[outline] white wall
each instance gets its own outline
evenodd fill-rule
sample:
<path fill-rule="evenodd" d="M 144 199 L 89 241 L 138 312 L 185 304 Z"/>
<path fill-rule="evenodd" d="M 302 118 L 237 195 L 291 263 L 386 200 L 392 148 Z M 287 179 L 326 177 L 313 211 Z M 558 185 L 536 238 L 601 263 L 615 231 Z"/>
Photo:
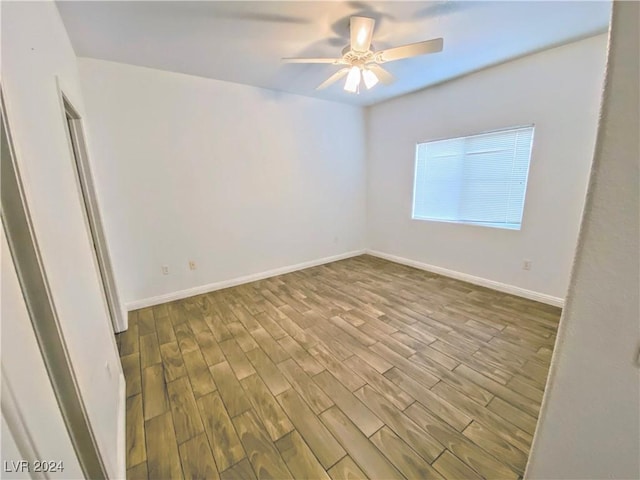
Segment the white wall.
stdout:
<path fill-rule="evenodd" d="M 63 462 L 65 468 L 63 474 L 54 474 L 51 478 L 82 478 L 82 471 L 78 462 L 43 361 L 11 257 L 5 236 L 4 228 L 0 227 L 1 254 L 1 295 L 2 381 L 2 435 L 1 454 L 2 478 L 31 478 L 17 473 L 11 463 L 23 460 L 37 460 L 28 454 L 35 451 L 42 456 L 37 459 L 50 459 Z M 5 462 L 9 463 L 9 472 L 6 472 Z"/>
<path fill-rule="evenodd" d="M 89 142 L 93 152 L 92 162 L 117 281 L 127 303 L 148 299 L 161 303 L 168 294 L 364 248 L 365 196 L 364 122 L 360 108 L 204 78 L 91 59 L 79 59 L 79 63 L 89 125 Z M 161 265 L 169 265 L 170 275 L 162 276 Z M 198 269 L 190 272 L 187 261 L 194 260 Z"/>
<path fill-rule="evenodd" d="M 614 2 L 607 80 L 592 175 L 567 303 L 562 319 L 546 393 L 526 475 L 529 479 L 603 478 L 640 479 L 640 365 L 638 361 L 640 346 L 640 253 L 639 226 L 640 146 L 638 142 L 639 118 L 640 5 L 636 2 Z"/>
<path fill-rule="evenodd" d="M 117 433 L 122 373 L 85 221 L 65 129 L 63 112 L 56 86 L 56 75 L 73 105 L 82 112 L 83 107 L 78 78 L 76 59 L 54 2 L 2 2 L 1 6 L 2 20 L 2 84 L 19 167 L 50 287 L 70 355 L 93 429 L 110 476 L 115 477 L 124 475 L 124 448 L 118 448 Z"/>
<path fill-rule="evenodd" d="M 606 35 L 591 38 L 512 61 L 444 84 L 371 107 L 368 111 L 368 247 L 373 250 L 545 295 L 547 301 L 560 301 L 565 297 L 593 151 L 606 53 Z M 516 231 L 455 224 L 411 220 L 415 144 L 426 140 L 459 136 L 532 123 L 536 126 L 522 231 Z M 522 270 L 523 258 L 534 262 L 531 271 Z"/>

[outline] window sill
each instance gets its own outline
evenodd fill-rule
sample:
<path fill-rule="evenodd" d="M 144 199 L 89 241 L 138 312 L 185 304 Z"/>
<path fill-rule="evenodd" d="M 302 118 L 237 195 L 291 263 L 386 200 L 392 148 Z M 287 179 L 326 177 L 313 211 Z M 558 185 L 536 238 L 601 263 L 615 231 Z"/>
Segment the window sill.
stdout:
<path fill-rule="evenodd" d="M 484 222 L 465 221 L 457 220 L 450 220 L 433 218 L 417 217 L 413 216 L 412 219 L 413 220 L 444 223 L 457 224 L 477 226 L 502 229 L 507 230 L 513 230 L 517 231 L 521 230 L 521 224 L 494 223 Z"/>

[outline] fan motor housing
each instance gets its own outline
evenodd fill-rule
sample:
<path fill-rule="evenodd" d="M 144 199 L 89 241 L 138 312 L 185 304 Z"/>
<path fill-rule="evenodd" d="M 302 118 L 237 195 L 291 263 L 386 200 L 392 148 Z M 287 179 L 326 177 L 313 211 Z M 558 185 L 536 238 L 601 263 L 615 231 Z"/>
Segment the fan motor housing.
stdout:
<path fill-rule="evenodd" d="M 343 59 L 350 64 L 355 65 L 360 64 L 364 64 L 374 59 L 373 45 L 369 50 L 365 52 L 359 52 L 351 49 L 351 48 L 348 44 L 342 51 Z"/>

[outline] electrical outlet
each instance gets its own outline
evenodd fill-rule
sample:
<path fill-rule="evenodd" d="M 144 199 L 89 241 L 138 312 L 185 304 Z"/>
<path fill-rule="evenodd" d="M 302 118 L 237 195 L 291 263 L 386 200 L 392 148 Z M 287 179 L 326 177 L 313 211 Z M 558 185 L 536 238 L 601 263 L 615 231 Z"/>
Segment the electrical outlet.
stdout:
<path fill-rule="evenodd" d="M 188 264 L 190 269 L 191 270 L 195 270 L 197 268 L 196 265 L 195 261 L 191 260 L 190 260 Z"/>
<path fill-rule="evenodd" d="M 532 266 L 532 261 L 530 260 L 525 259 L 522 263 L 522 269 L 525 270 L 531 270 Z"/>
<path fill-rule="evenodd" d="M 164 275 L 168 275 L 169 273 L 169 267 L 167 265 L 163 265 L 161 268 L 163 276 Z"/>

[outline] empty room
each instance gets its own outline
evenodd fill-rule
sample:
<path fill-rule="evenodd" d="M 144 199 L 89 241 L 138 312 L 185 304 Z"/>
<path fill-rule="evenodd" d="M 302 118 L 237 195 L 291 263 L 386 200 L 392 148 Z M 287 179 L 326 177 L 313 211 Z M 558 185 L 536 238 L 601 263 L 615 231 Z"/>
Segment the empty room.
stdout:
<path fill-rule="evenodd" d="M 287 1 L 98 1 L 1 1 L 2 225 L 2 446 L 2 477 L 68 479 L 640 479 L 639 36 L 640 3 L 620 1 Z"/>

